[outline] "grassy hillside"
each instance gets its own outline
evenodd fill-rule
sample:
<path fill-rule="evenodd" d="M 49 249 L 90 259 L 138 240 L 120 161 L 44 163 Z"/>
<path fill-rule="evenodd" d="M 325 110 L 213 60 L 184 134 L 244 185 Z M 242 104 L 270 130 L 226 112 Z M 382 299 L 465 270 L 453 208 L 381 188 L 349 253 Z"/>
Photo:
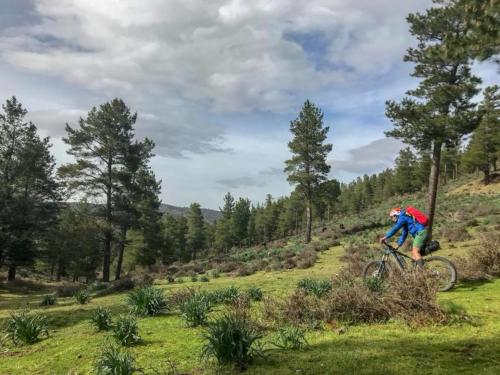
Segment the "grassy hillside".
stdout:
<path fill-rule="evenodd" d="M 408 373 L 441 374 L 461 373 L 468 374 L 500 374 L 500 319 L 500 278 L 488 281 L 462 283 L 451 292 L 438 294 L 440 304 L 452 304 L 465 318 L 458 321 L 413 328 L 396 319 L 385 323 L 361 324 L 332 323 L 322 325 L 320 329 L 308 330 L 306 336 L 310 346 L 304 351 L 279 349 L 272 344 L 276 337 L 276 329 L 268 326 L 263 341 L 265 356 L 254 361 L 245 373 L 250 374 L 391 374 Z M 126 292 L 93 298 L 89 304 L 79 305 L 71 298 L 59 298 L 57 306 L 39 307 L 41 296 L 53 290 L 54 284 L 20 282 L 13 285 L 0 284 L 0 324 L 4 323 L 13 310 L 27 307 L 48 317 L 51 337 L 29 346 L 15 346 L 6 339 L 2 339 L 0 350 L 0 374 L 91 374 L 93 363 L 109 340 L 109 334 L 96 332 L 89 322 L 90 313 L 98 306 L 108 306 L 114 314 L 126 312 Z M 164 289 L 168 296 L 189 287 L 211 290 L 233 285 L 243 290 L 251 286 L 259 286 L 267 297 L 275 298 L 291 294 L 300 278 L 309 277 L 328 279 L 342 268 L 346 248 L 355 244 L 373 244 L 378 235 L 387 229 L 386 210 L 392 205 L 411 202 L 421 206 L 424 196 L 418 195 L 395 199 L 363 214 L 341 218 L 345 228 L 359 228 L 341 236 L 341 244 L 319 253 L 317 261 L 312 268 L 261 272 L 245 277 L 234 277 L 223 275 L 208 282 L 192 282 L 186 276 L 183 283 L 168 284 L 164 279 L 155 280 L 155 286 Z M 487 194 L 477 193 L 474 185 L 449 186 L 439 197 L 438 227 L 437 232 L 443 246 L 439 254 L 453 258 L 470 254 L 477 248 L 479 239 L 483 233 L 500 231 L 500 184 L 491 185 Z M 136 356 L 138 365 L 146 369 L 146 373 L 153 373 L 151 369 L 171 360 L 175 362 L 178 372 L 163 372 L 191 374 L 234 373 L 231 369 L 219 370 L 212 364 L 200 360 L 203 328 L 188 328 L 176 310 L 157 317 L 139 318 L 139 330 L 144 341 L 128 350 Z M 255 302 L 252 308 L 254 318 L 261 319 L 260 308 L 263 302 Z M 326 233 L 338 234 L 340 221 L 330 223 Z M 223 312 L 224 307 L 219 307 L 209 315 L 212 321 Z M 378 247 L 373 245 L 375 255 Z"/>

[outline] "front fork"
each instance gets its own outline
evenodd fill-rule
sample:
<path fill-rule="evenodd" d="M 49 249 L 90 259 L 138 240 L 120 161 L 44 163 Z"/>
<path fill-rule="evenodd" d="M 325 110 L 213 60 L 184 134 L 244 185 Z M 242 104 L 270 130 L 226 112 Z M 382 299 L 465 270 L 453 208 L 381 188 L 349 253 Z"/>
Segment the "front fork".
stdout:
<path fill-rule="evenodd" d="M 378 275 L 381 276 L 385 273 L 386 269 L 386 267 L 385 265 L 387 261 L 388 257 L 387 253 L 386 255 L 385 253 L 382 257 L 380 266 L 378 271 Z"/>

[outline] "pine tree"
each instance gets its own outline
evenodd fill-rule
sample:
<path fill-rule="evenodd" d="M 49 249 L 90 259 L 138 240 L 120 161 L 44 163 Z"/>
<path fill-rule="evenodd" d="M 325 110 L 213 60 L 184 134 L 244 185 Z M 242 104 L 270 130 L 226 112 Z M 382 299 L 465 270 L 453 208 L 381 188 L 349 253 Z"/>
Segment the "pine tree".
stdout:
<path fill-rule="evenodd" d="M 420 188 L 417 176 L 417 159 L 409 147 L 404 149 L 400 150 L 399 154 L 395 162 L 395 169 L 393 181 L 393 185 L 396 192 L 400 194 L 416 192 Z"/>
<path fill-rule="evenodd" d="M 234 211 L 231 218 L 231 230 L 234 238 L 236 242 L 240 247 L 247 242 L 248 232 L 248 226 L 250 218 L 250 201 L 247 199 L 239 198 L 239 199 L 234 206 Z"/>
<path fill-rule="evenodd" d="M 407 19 L 410 25 L 410 33 L 418 39 L 418 47 L 409 48 L 404 60 L 416 63 L 412 76 L 422 79 L 416 90 L 410 90 L 401 103 L 387 102 L 386 114 L 393 123 L 395 128 L 385 134 L 399 139 L 421 151 L 431 151 L 432 161 L 429 186 L 427 210 L 430 218 L 429 231 L 431 235 L 435 209 L 441 153 L 443 145 L 456 145 L 462 137 L 474 130 L 478 123 L 478 115 L 471 100 L 478 92 L 479 79 L 471 74 L 468 54 L 464 49 L 456 48 L 451 49 L 447 46 L 458 45 L 467 32 L 462 15 L 454 6 L 457 2 L 452 0 L 441 1 L 435 0 L 437 6 L 427 10 L 424 14 L 410 14 Z"/>
<path fill-rule="evenodd" d="M 323 112 L 308 100 L 304 104 L 298 117 L 290 123 L 290 130 L 294 137 L 292 141 L 288 144 L 289 148 L 293 155 L 291 159 L 285 161 L 286 166 L 285 171 L 288 175 L 287 179 L 291 184 L 296 185 L 306 202 L 306 227 L 305 240 L 307 243 L 311 241 L 312 217 L 312 204 L 315 191 L 321 182 L 325 181 L 330 170 L 330 166 L 326 162 L 327 155 L 332 149 L 332 144 L 324 144 L 330 127 L 323 127 Z"/>
<path fill-rule="evenodd" d="M 499 26 L 500 20 L 500 3 L 496 0 L 460 0 L 455 2 L 457 9 L 461 13 L 468 31 L 465 38 L 461 40 L 462 43 L 458 45 L 450 45 L 449 48 L 465 48 L 469 53 L 471 57 L 483 60 L 496 56 L 500 53 L 500 30 Z"/>
<path fill-rule="evenodd" d="M 98 109 L 94 107 L 88 114 L 86 119 L 80 118 L 78 129 L 66 124 L 67 138 L 62 138 L 69 147 L 68 153 L 76 158 L 76 162 L 59 167 L 59 174 L 67 180 L 70 191 L 76 191 L 81 192 L 91 197 L 104 198 L 103 216 L 105 221 L 104 236 L 103 281 L 109 281 L 110 277 L 111 252 L 113 239 L 113 226 L 116 222 L 115 213 L 116 206 L 114 198 L 118 191 L 127 189 L 120 177 L 130 172 L 130 156 L 134 148 L 145 149 L 144 156 L 149 158 L 150 154 L 151 142 L 146 139 L 144 142 L 134 142 L 134 125 L 138 114 L 131 114 L 130 110 L 122 100 L 116 99 L 104 104 Z"/>
<path fill-rule="evenodd" d="M 57 215 L 58 186 L 55 181 L 54 170 L 55 162 L 50 152 L 50 146 L 49 138 L 40 139 L 35 125 L 24 120 L 27 112 L 14 96 L 2 106 L 4 112 L 0 114 L 0 264 L 8 265 L 8 281 L 15 281 L 17 267 L 32 265 L 39 250 L 37 244 L 44 234 L 55 222 Z"/>
<path fill-rule="evenodd" d="M 189 211 L 188 218 L 187 245 L 188 250 L 191 254 L 191 260 L 196 260 L 198 252 L 202 250 L 205 246 L 204 218 L 203 217 L 200 204 L 196 203 L 191 203 Z"/>
<path fill-rule="evenodd" d="M 222 216 L 218 221 L 215 236 L 215 245 L 217 249 L 221 251 L 226 252 L 234 245 L 234 239 L 232 229 L 232 217 L 234 210 L 234 199 L 232 195 L 228 192 L 224 197 L 224 204 L 221 210 Z"/>
<path fill-rule="evenodd" d="M 464 163 L 470 168 L 477 168 L 484 173 L 484 180 L 485 184 L 490 183 L 490 171 L 496 169 L 496 165 L 500 154 L 500 87 L 496 85 L 485 89 L 484 94 L 484 98 L 480 106 L 480 110 L 483 116 L 480 124 L 473 134 L 463 158 Z"/>

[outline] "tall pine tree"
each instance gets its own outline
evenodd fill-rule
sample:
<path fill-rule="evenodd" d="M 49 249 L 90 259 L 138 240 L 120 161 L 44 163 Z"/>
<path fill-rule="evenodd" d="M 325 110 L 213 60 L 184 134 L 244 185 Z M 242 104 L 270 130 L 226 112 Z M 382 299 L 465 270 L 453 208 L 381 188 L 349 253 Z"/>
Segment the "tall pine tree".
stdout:
<path fill-rule="evenodd" d="M 410 25 L 410 32 L 418 41 L 417 47 L 409 48 L 403 60 L 415 63 L 413 76 L 421 79 L 418 87 L 407 92 L 407 96 L 400 104 L 392 101 L 387 102 L 386 113 L 394 125 L 394 129 L 386 133 L 389 136 L 401 139 L 421 151 L 430 151 L 432 160 L 430 176 L 427 209 L 430 218 L 429 231 L 431 235 L 436 203 L 436 196 L 439 177 L 442 146 L 457 144 L 463 136 L 474 130 L 478 123 L 478 116 L 471 98 L 477 94 L 480 79 L 472 75 L 469 67 L 470 59 L 466 50 L 458 48 L 450 49 L 448 45 L 458 45 L 467 32 L 465 22 L 454 0 L 434 0 L 436 6 L 427 10 L 424 14 L 410 14 L 407 19 Z"/>
<path fill-rule="evenodd" d="M 293 185 L 297 185 L 297 189 L 302 195 L 306 202 L 306 228 L 305 239 L 306 243 L 311 242 L 312 218 L 312 206 L 314 193 L 321 182 L 325 181 L 330 170 L 330 166 L 326 162 L 327 155 L 332 149 L 332 145 L 325 143 L 329 129 L 329 127 L 323 127 L 323 114 L 321 110 L 308 100 L 304 104 L 298 117 L 290 123 L 290 130 L 294 138 L 288 145 L 293 157 L 285 162 L 286 166 L 284 170 L 288 175 L 287 180 Z"/>

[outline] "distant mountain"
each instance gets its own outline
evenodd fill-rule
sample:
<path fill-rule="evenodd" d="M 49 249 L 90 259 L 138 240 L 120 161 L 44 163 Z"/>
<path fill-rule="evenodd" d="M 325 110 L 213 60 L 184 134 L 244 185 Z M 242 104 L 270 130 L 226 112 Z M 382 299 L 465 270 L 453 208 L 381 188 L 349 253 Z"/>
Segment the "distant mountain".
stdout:
<path fill-rule="evenodd" d="M 160 204 L 160 211 L 163 215 L 165 214 L 169 214 L 176 217 L 187 216 L 189 211 L 189 207 L 181 207 L 165 204 Z M 212 223 L 217 220 L 221 215 L 220 211 L 210 209 L 206 209 L 202 208 L 201 210 L 205 220 Z M 90 204 L 92 211 L 97 212 L 100 206 L 102 208 L 105 206 L 97 204 Z M 74 202 L 61 202 L 60 205 L 62 207 L 72 206 L 78 204 Z"/>
<path fill-rule="evenodd" d="M 165 204 L 161 204 L 160 208 L 160 212 L 164 214 L 166 213 L 176 217 L 187 216 L 189 209 L 188 207 L 179 207 L 171 205 Z M 221 214 L 220 211 L 209 209 L 201 208 L 204 219 L 209 222 L 213 222 L 219 218 Z"/>

